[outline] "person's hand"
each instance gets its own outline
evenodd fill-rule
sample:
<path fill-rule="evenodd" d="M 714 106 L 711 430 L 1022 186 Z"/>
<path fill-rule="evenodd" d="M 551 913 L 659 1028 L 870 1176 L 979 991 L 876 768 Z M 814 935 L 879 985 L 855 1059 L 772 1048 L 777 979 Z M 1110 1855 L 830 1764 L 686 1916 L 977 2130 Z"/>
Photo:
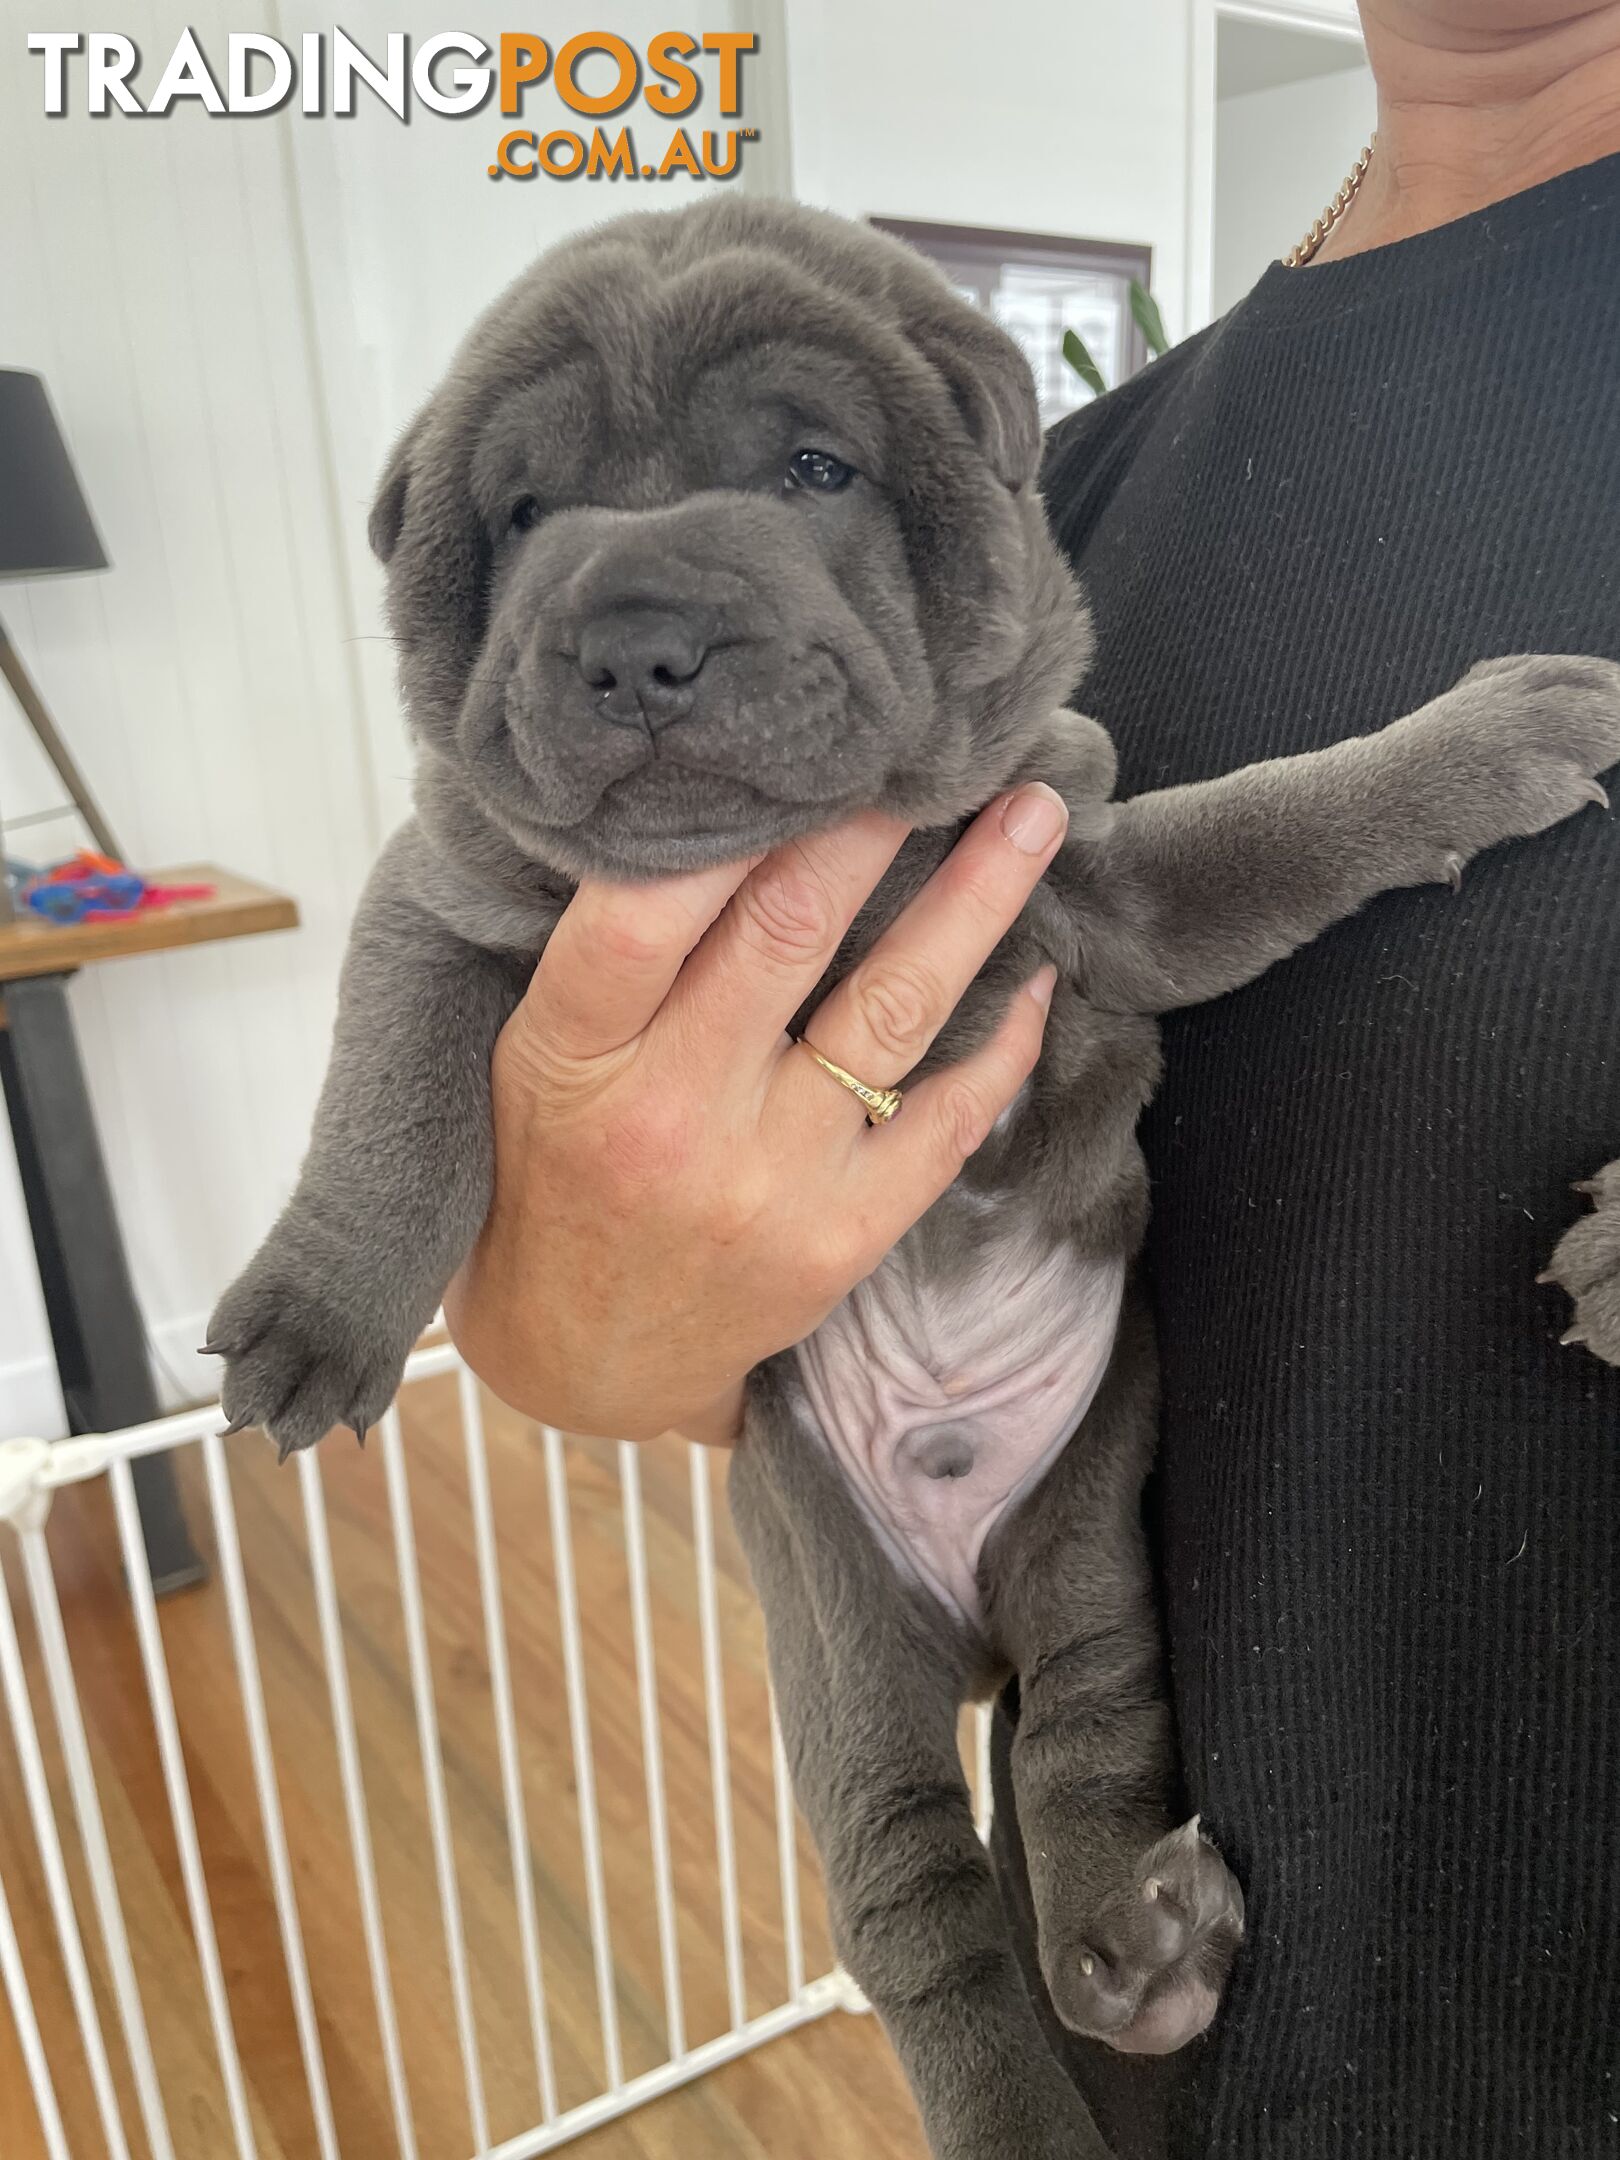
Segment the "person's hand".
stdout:
<path fill-rule="evenodd" d="M 641 1439 L 673 1427 L 714 1443 L 738 1437 L 744 1376 L 760 1360 L 805 1338 L 947 1187 L 1017 1093 L 1039 1053 L 1055 971 L 1041 968 L 982 1049 L 915 1086 L 892 1124 L 869 1129 L 860 1102 L 783 1034 L 906 836 L 895 820 L 868 815 L 757 860 L 634 887 L 584 882 L 564 914 L 494 1055 L 495 1184 L 485 1230 L 444 1300 L 452 1332 L 466 1360 L 506 1402 L 559 1428 Z M 895 1086 L 915 1066 L 1044 873 L 1066 830 L 1067 810 L 1053 790 L 1032 783 L 986 808 L 920 894 L 815 1013 L 807 1030 L 820 1052 L 873 1086 Z"/>

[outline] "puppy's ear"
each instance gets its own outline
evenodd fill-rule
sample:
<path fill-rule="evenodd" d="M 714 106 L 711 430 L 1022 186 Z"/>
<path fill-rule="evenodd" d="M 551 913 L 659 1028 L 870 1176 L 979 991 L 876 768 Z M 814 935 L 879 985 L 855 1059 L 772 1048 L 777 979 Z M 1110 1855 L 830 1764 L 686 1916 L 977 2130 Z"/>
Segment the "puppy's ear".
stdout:
<path fill-rule="evenodd" d="M 367 528 L 369 543 L 378 560 L 385 565 L 391 560 L 403 527 L 414 456 L 421 435 L 426 413 L 424 408 L 412 421 L 397 441 L 386 465 L 369 516 Z"/>
<path fill-rule="evenodd" d="M 1042 435 L 1035 384 L 1029 364 L 1017 343 L 997 326 L 963 304 L 955 303 L 911 327 L 911 338 L 945 380 L 968 429 L 1002 484 L 1016 492 L 1034 481 L 1039 464 Z"/>

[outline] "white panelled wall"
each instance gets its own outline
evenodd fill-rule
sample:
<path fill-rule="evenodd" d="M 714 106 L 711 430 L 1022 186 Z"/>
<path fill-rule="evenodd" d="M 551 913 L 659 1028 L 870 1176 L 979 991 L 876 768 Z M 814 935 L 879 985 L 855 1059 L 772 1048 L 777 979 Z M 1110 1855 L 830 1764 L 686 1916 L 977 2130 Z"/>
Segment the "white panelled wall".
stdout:
<path fill-rule="evenodd" d="M 306 917 L 299 935 L 92 970 L 73 990 L 90 1080 L 142 1302 L 167 1355 L 194 1388 L 202 1371 L 193 1351 L 213 1291 L 283 1194 L 317 1079 L 337 956 L 373 836 L 345 652 L 348 634 L 329 521 L 320 511 L 323 459 L 280 127 L 212 122 L 185 110 L 164 121 L 47 122 L 14 15 L 0 72 L 1 357 L 44 374 L 114 568 L 100 575 L 0 588 L 0 608 L 124 844 L 138 863 L 215 857 L 295 892 Z M 8 1154 L 0 1171 L 0 1433 L 61 1426 L 22 1208 Z M 19 790 L 17 716 L 0 709 L 0 798 L 11 811 L 32 807 L 41 776 Z M 152 51 L 179 27 L 132 0 L 119 25 Z M 21 835 L 31 853 L 69 842 L 67 829 Z M 191 16 L 206 38 L 210 9 Z"/>
<path fill-rule="evenodd" d="M 485 172 L 499 117 L 396 119 L 365 102 L 354 119 L 211 119 L 185 106 L 162 118 L 47 119 L 21 12 L 9 9 L 0 44 L 0 359 L 45 376 L 114 567 L 99 575 L 0 587 L 0 611 L 136 863 L 212 858 L 292 892 L 304 915 L 299 932 L 90 969 L 72 994 L 140 1298 L 159 1349 L 187 1390 L 206 1372 L 193 1355 L 208 1308 L 291 1189 L 323 1063 L 345 926 L 376 845 L 405 812 L 409 763 L 363 530 L 373 480 L 387 451 L 475 311 L 550 240 L 617 211 L 689 200 L 699 183 L 491 183 Z M 785 32 L 782 0 L 710 0 L 693 29 L 760 28 L 765 42 L 744 119 L 765 129 L 753 177 L 839 209 L 1149 242 L 1172 331 L 1189 326 L 1190 301 L 1188 23 L 1207 0 L 1029 0 L 991 16 L 968 0 L 793 0 Z M 62 1428 L 15 1168 L 0 1147 L 0 1436 Z M 148 57 L 145 88 L 186 24 L 213 57 L 233 28 L 293 39 L 333 21 L 277 0 L 123 0 L 116 23 Z M 371 52 L 388 31 L 522 29 L 525 15 L 478 0 L 351 0 L 340 21 Z M 530 11 L 552 46 L 578 29 L 611 28 L 639 46 L 670 23 L 662 0 Z M 0 805 L 11 818 L 50 799 L 15 714 L 0 703 Z M 59 0 L 38 0 L 26 29 L 83 29 L 91 19 Z M 47 856 L 74 844 L 68 825 L 19 832 L 12 851 Z M 661 131 L 638 111 L 637 140 Z"/>

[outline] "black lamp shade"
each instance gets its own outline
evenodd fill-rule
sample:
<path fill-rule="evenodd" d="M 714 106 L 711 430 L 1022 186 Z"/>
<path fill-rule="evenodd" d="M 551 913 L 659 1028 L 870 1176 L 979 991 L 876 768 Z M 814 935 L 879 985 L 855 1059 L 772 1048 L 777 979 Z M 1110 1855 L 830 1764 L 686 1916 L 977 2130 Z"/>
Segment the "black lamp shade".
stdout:
<path fill-rule="evenodd" d="M 0 579 L 106 568 L 107 562 L 40 377 L 27 372 L 0 369 Z"/>

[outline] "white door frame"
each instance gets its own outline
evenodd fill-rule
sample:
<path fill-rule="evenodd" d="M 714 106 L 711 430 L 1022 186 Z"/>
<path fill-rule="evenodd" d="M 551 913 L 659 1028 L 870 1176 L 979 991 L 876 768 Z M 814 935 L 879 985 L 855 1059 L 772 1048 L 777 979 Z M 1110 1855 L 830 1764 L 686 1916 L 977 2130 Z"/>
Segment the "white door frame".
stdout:
<path fill-rule="evenodd" d="M 1220 19 L 1242 20 L 1292 29 L 1360 45 L 1362 38 L 1354 0 L 1187 0 L 1188 50 L 1187 112 L 1188 126 L 1185 320 L 1189 331 L 1205 326 L 1212 317 L 1216 122 L 1216 37 Z"/>

